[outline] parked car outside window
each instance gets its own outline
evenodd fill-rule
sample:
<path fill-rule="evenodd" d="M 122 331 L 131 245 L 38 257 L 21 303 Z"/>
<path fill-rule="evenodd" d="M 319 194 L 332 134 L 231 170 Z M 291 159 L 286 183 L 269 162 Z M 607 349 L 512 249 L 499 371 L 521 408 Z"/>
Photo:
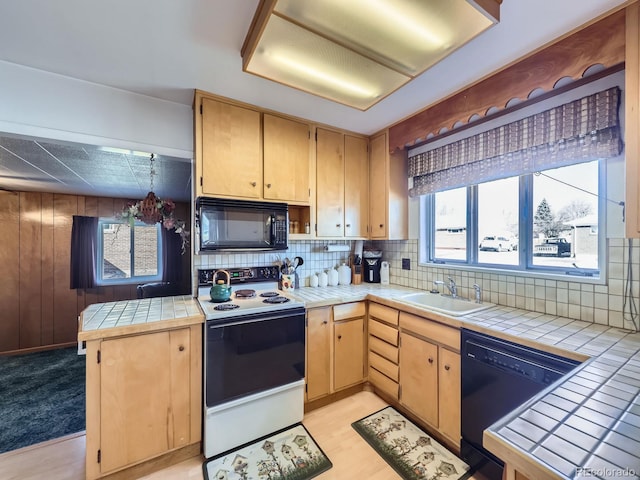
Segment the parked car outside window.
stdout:
<path fill-rule="evenodd" d="M 490 235 L 484 237 L 479 245 L 479 249 L 482 251 L 494 251 L 498 252 L 509 251 L 517 250 L 517 241 L 514 237 L 505 235 Z"/>

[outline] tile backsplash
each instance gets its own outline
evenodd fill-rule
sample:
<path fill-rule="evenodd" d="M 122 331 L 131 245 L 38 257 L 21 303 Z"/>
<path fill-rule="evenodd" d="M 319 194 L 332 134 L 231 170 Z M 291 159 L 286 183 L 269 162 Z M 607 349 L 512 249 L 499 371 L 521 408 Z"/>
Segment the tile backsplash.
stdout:
<path fill-rule="evenodd" d="M 484 301 L 501 305 L 515 307 L 555 316 L 559 316 L 633 330 L 634 326 L 627 313 L 630 300 L 625 303 L 624 294 L 628 275 L 631 274 L 631 289 L 633 298 L 639 306 L 640 276 L 640 241 L 634 239 L 632 243 L 632 259 L 631 270 L 627 264 L 628 248 L 626 239 L 608 239 L 607 254 L 607 280 L 604 284 L 537 278 L 524 273 L 520 274 L 479 271 L 418 264 L 418 240 L 386 241 L 376 241 L 373 245 L 383 251 L 383 259 L 390 262 L 390 283 L 427 290 L 432 289 L 434 280 L 446 280 L 449 275 L 457 282 L 459 295 L 468 298 L 474 298 L 473 284 L 481 285 Z M 309 276 L 347 261 L 350 252 L 325 252 L 325 246 L 339 244 L 348 245 L 352 251 L 354 242 L 310 240 L 306 241 L 290 241 L 289 248 L 286 252 L 280 252 L 195 255 L 194 260 L 195 269 L 206 268 L 240 267 L 254 265 L 270 265 L 278 263 L 278 258 L 301 256 L 305 263 L 298 268 L 301 284 L 308 285 Z M 402 270 L 402 258 L 410 259 L 410 270 Z"/>

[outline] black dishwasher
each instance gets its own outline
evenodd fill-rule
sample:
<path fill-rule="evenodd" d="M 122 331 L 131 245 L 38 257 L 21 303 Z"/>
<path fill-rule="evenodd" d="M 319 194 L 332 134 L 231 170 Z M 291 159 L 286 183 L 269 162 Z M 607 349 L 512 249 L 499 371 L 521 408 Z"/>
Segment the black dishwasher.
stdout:
<path fill-rule="evenodd" d="M 461 343 L 461 436 L 461 456 L 464 461 L 491 480 L 502 480 L 503 462 L 482 447 L 482 439 L 483 431 L 504 416 L 512 411 L 581 363 L 568 359 L 462 328 Z"/>

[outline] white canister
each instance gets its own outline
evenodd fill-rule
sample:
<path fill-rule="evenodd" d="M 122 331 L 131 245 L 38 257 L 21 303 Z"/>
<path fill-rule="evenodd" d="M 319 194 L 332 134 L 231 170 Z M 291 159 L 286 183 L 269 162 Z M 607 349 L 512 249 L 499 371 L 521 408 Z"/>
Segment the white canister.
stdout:
<path fill-rule="evenodd" d="M 310 277 L 310 286 L 313 287 L 318 287 L 319 283 L 319 279 L 317 274 L 313 273 Z"/>
<path fill-rule="evenodd" d="M 351 282 L 351 271 L 350 267 L 345 264 L 347 263 L 342 263 L 342 264 L 338 269 L 338 277 L 339 275 L 338 281 L 340 285 L 349 285 Z"/>
<path fill-rule="evenodd" d="M 321 287 L 326 287 L 328 284 L 328 278 L 327 274 L 323 271 L 318 274 L 318 285 Z"/>
<path fill-rule="evenodd" d="M 380 276 L 380 280 L 381 284 L 389 284 L 389 262 L 385 261 L 382 261 L 381 263 Z"/>
<path fill-rule="evenodd" d="M 331 286 L 337 286 L 339 282 L 339 278 L 338 271 L 334 268 L 332 268 L 328 270 L 328 285 Z"/>

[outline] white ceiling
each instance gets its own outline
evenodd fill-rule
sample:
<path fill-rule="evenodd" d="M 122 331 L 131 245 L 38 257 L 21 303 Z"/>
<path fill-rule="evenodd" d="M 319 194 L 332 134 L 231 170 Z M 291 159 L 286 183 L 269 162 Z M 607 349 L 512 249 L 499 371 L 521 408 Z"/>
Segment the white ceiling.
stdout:
<path fill-rule="evenodd" d="M 82 0 L 4 0 L 0 5 L 0 60 L 188 105 L 193 102 L 193 88 L 200 89 L 262 107 L 365 134 L 370 134 L 398 121 L 502 67 L 625 2 L 621 0 L 503 0 L 500 23 L 364 113 L 242 72 L 240 49 L 259 0 L 110 0 L 101 2 Z M 82 177 L 94 186 L 92 194 L 99 195 L 104 178 L 91 178 L 92 168 L 85 168 Z M 0 167 L 4 166 L 6 156 L 0 148 Z M 0 176 L 0 186 L 7 186 L 5 179 Z M 163 195 L 160 183 L 155 192 Z M 0 175 L 8 176 L 4 169 Z"/>

